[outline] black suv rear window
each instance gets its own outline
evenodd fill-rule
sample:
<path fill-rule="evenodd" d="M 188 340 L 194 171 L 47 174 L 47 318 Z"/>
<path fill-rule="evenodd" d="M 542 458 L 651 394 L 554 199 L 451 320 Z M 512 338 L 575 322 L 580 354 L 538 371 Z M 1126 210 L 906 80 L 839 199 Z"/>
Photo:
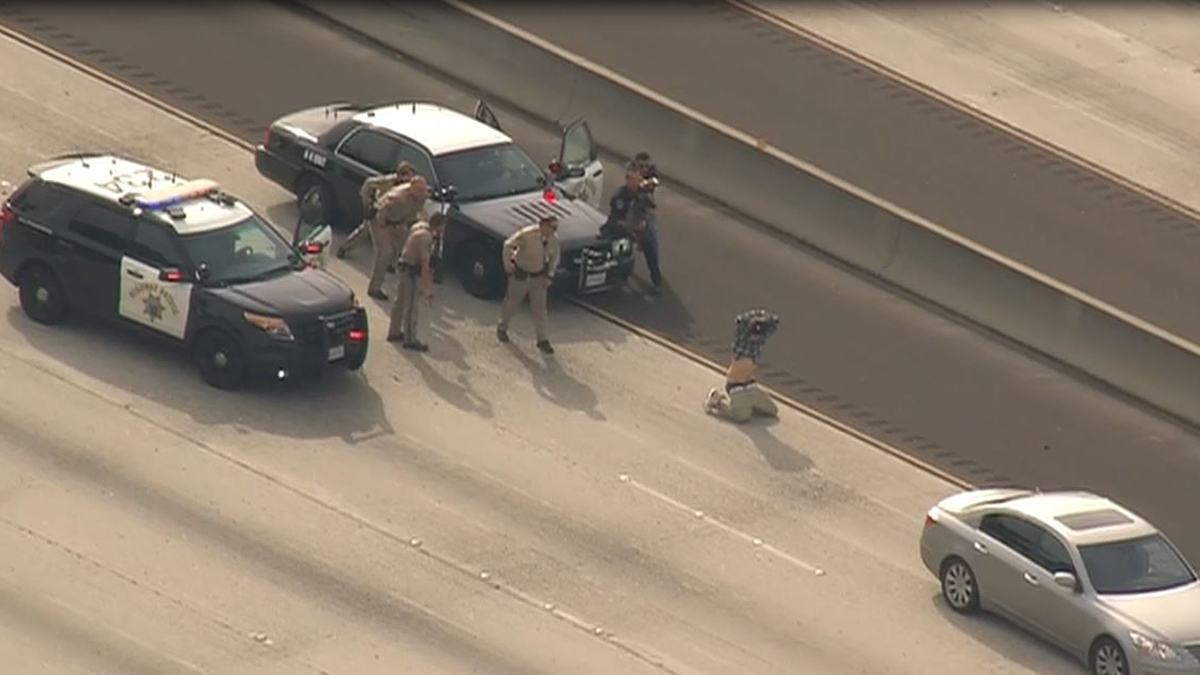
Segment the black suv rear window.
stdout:
<path fill-rule="evenodd" d="M 30 179 L 23 184 L 10 196 L 9 200 L 14 210 L 27 217 L 44 219 L 62 207 L 79 203 L 79 197 L 73 194 L 68 190 L 56 185 L 50 184 L 38 179 Z"/>

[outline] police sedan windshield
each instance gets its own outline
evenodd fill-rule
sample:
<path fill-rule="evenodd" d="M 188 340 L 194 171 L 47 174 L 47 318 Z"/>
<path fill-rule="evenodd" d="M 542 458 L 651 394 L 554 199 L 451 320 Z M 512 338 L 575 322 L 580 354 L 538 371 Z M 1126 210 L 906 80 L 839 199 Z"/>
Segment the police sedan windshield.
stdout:
<path fill-rule="evenodd" d="M 180 237 L 188 257 L 198 268 L 202 265 L 208 268 L 208 281 L 214 283 L 237 283 L 256 280 L 282 272 L 296 269 L 300 262 L 298 257 L 288 244 L 270 227 L 253 215 L 233 225 L 215 230 Z"/>
<path fill-rule="evenodd" d="M 514 144 L 508 143 L 459 152 L 438 157 L 436 161 L 436 173 L 441 184 L 455 186 L 457 200 L 464 202 L 485 200 L 542 190 L 546 176 L 526 153 Z"/>

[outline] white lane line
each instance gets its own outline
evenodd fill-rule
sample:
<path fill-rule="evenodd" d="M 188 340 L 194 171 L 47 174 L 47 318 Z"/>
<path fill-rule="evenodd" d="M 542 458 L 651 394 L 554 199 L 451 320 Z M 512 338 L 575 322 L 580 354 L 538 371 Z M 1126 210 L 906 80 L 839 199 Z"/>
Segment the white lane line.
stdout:
<path fill-rule="evenodd" d="M 693 508 L 669 496 L 634 479 L 627 474 L 620 474 L 619 479 L 623 482 L 656 499 L 707 523 L 735 537 L 743 540 L 797 567 L 817 576 L 825 576 L 824 570 L 800 559 L 762 540 L 724 523 L 710 516 L 701 510 Z"/>

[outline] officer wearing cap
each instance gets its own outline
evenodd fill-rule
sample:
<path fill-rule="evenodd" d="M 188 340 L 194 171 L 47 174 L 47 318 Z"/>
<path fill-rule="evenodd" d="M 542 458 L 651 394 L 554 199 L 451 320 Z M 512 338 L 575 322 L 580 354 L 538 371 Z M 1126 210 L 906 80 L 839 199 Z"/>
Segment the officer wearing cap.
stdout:
<path fill-rule="evenodd" d="M 709 391 L 704 407 L 708 413 L 739 423 L 747 422 L 755 415 L 777 417 L 778 407 L 768 394 L 759 387 L 755 379 L 757 366 L 763 348 L 767 340 L 777 329 L 780 319 L 778 315 L 763 309 L 752 309 L 736 316 L 732 360 L 726 375 L 726 382 L 723 389 L 715 387 Z"/>
<path fill-rule="evenodd" d="M 415 168 L 409 161 L 401 161 L 394 173 L 380 175 L 367 178 L 360 191 L 360 195 L 362 202 L 363 220 L 346 238 L 336 252 L 337 258 L 343 258 L 346 254 L 364 234 L 369 234 L 375 247 L 375 231 L 374 226 L 376 201 L 383 193 L 392 188 L 409 182 L 416 174 Z"/>
<path fill-rule="evenodd" d="M 553 354 L 554 350 L 547 337 L 547 298 L 553 275 L 559 264 L 561 252 L 557 235 L 558 221 L 555 216 L 544 216 L 535 224 L 527 226 L 517 231 L 506 240 L 503 247 L 503 265 L 508 278 L 507 291 L 502 306 L 500 320 L 497 329 L 497 338 L 502 342 L 509 342 L 508 327 L 511 318 L 527 295 L 534 322 L 538 349 L 547 354 Z"/>
<path fill-rule="evenodd" d="M 375 221 L 376 231 L 376 253 L 371 277 L 368 286 L 368 295 L 376 299 L 387 300 L 387 296 L 382 290 L 382 285 L 387 272 L 387 267 L 395 263 L 397 242 L 403 242 L 407 240 L 408 229 L 423 213 L 428 191 L 428 186 L 424 178 L 418 175 L 412 178 L 410 182 L 396 186 L 388 190 L 377 200 Z"/>
<path fill-rule="evenodd" d="M 432 286 L 433 280 L 432 261 L 435 238 L 441 236 L 447 219 L 443 213 L 434 213 L 427 221 L 417 221 L 409 231 L 397 263 L 398 283 L 397 296 L 392 310 L 387 339 L 394 342 L 399 340 L 404 348 L 416 351 L 427 351 L 427 345 L 419 341 L 417 334 L 418 302 L 418 289 L 427 302 L 432 303 Z"/>

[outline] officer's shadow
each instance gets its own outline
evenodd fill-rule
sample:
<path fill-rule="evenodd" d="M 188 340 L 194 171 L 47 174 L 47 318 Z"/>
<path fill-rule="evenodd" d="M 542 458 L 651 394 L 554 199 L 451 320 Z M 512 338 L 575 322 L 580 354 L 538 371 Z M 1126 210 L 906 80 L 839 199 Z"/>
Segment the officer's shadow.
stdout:
<path fill-rule="evenodd" d="M 563 408 L 584 412 L 589 418 L 599 421 L 606 421 L 606 417 L 598 407 L 598 397 L 592 389 L 570 375 L 553 356 L 545 356 L 540 363 L 526 354 L 517 346 L 510 342 L 505 346 L 529 371 L 532 376 L 534 388 L 543 398 Z"/>
<path fill-rule="evenodd" d="M 492 404 L 475 390 L 467 374 L 470 370 L 470 366 L 467 362 L 465 349 L 450 333 L 444 330 L 431 331 L 434 336 L 424 341 L 429 342 L 429 352 L 419 353 L 404 349 L 397 343 L 396 348 L 400 351 L 419 373 L 429 389 L 448 403 L 462 410 L 489 418 L 494 416 Z M 458 373 L 453 381 L 444 376 L 430 361 L 447 362 L 457 367 Z"/>

